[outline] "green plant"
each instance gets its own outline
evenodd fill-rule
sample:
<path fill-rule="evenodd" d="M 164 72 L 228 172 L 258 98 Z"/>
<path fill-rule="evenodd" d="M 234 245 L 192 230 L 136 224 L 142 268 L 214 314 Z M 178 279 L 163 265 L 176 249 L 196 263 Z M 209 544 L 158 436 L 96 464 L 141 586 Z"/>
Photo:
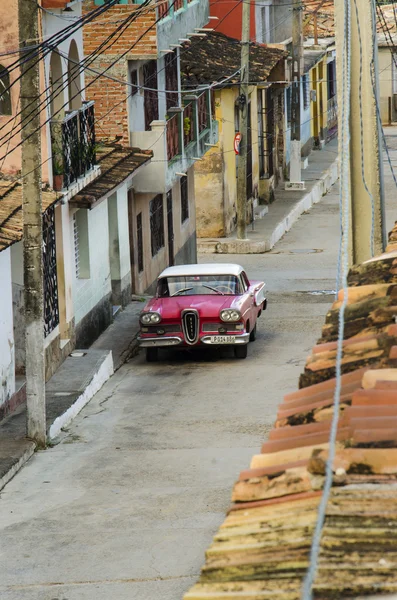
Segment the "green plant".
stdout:
<path fill-rule="evenodd" d="M 185 117 L 184 120 L 184 132 L 186 136 L 190 133 L 191 127 L 191 120 L 189 117 Z"/>
<path fill-rule="evenodd" d="M 58 157 L 57 153 L 56 153 L 52 155 L 53 169 L 53 175 L 60 175 L 64 174 L 64 170 L 63 159 Z"/>

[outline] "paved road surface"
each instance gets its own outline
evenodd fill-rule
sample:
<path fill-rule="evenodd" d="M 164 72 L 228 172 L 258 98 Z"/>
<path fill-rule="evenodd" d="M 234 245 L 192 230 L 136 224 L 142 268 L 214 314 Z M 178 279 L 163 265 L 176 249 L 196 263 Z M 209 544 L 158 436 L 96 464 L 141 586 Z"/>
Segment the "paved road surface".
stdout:
<path fill-rule="evenodd" d="M 258 450 L 275 417 L 276 408 L 284 393 L 294 388 L 308 352 L 317 338 L 332 296 L 321 292 L 334 289 L 338 226 L 337 190 L 333 190 L 311 213 L 304 216 L 271 254 L 242 257 L 210 255 L 206 260 L 241 261 L 252 278 L 266 278 L 269 290 L 269 308 L 261 319 L 257 341 L 251 344 L 247 360 L 237 360 L 230 353 L 166 354 L 159 364 L 146 364 L 142 354 L 121 368 L 77 419 L 56 447 L 37 454 L 1 494 L 0 529 L 0 598 L 6 600 L 178 600 L 197 577 L 207 547 L 229 504 L 232 485 L 240 470 L 248 466 L 250 457 Z"/>

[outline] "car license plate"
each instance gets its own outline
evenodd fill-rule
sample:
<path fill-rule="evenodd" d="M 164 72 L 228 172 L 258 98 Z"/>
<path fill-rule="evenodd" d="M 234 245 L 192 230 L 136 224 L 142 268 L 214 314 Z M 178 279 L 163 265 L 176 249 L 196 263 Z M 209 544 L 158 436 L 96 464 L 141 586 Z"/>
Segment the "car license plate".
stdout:
<path fill-rule="evenodd" d="M 210 339 L 211 344 L 231 344 L 235 342 L 235 336 L 211 336 Z"/>

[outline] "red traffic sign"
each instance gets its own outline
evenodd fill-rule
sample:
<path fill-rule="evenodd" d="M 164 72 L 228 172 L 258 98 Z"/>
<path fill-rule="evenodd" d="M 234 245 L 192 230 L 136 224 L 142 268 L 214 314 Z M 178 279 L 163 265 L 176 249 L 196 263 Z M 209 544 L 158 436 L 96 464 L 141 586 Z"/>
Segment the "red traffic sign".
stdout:
<path fill-rule="evenodd" d="M 242 137 L 241 132 L 240 134 L 239 132 L 235 134 L 234 143 L 234 150 L 236 155 L 239 155 L 240 151 L 240 145 Z"/>

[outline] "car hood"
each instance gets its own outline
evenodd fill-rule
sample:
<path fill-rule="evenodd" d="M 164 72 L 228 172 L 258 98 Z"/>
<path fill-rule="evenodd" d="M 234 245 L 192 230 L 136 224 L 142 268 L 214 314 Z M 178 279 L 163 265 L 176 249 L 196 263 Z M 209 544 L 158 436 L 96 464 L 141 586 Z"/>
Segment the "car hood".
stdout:
<path fill-rule="evenodd" d="M 182 311 L 186 309 L 193 309 L 197 310 L 201 318 L 219 318 L 219 311 L 226 308 L 233 308 L 241 311 L 242 296 L 201 295 L 199 296 L 186 296 L 166 298 L 154 298 L 148 302 L 143 311 L 155 311 L 162 315 L 162 319 L 179 319 Z"/>

